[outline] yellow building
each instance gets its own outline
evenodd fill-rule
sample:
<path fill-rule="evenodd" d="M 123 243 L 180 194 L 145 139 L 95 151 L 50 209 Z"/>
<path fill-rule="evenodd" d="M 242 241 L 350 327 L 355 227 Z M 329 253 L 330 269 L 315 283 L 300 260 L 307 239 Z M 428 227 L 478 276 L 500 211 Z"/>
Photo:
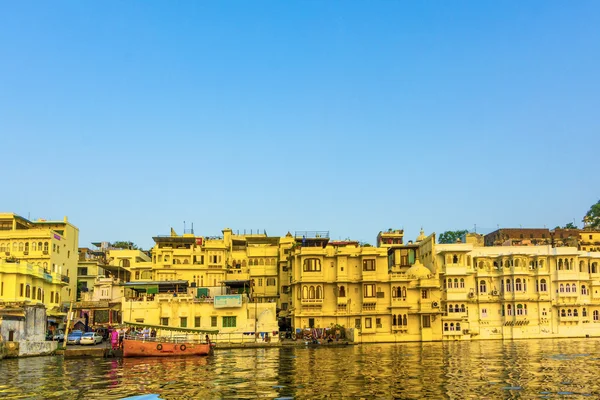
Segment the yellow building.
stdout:
<path fill-rule="evenodd" d="M 31 221 L 12 213 L 0 213 L 0 262 L 3 270 L 1 284 L 5 290 L 0 292 L 0 299 L 7 301 L 41 301 L 50 309 L 49 316 L 61 306 L 68 304 L 71 294 L 75 295 L 78 257 L 78 229 L 73 225 L 69 223 L 66 217 L 61 221 L 47 221 L 43 220 Z"/>
<path fill-rule="evenodd" d="M 596 252 L 600 252 L 600 231 L 588 229 L 584 229 L 579 231 L 579 245 L 581 250 L 583 251 Z"/>
<path fill-rule="evenodd" d="M 378 247 L 361 246 L 355 241 L 329 241 L 328 232 L 302 232 L 295 235 L 296 241 L 287 266 L 291 271 L 293 325 L 297 332 L 311 330 L 321 334 L 323 330 L 345 328 L 351 340 L 365 342 L 429 341 L 442 339 L 439 280 L 432 271 L 434 256 L 434 235 L 427 237 L 421 234 L 416 243 L 403 244 L 403 232 L 398 229 L 378 234 Z"/>
<path fill-rule="evenodd" d="M 217 342 L 244 343 L 262 341 L 278 341 L 278 328 L 275 302 L 265 303 L 250 302 L 249 296 L 228 286 L 222 286 L 223 294 L 215 294 L 209 298 L 199 297 L 193 287 L 186 292 L 172 293 L 160 290 L 155 294 L 123 298 L 122 308 L 124 321 L 143 324 L 164 326 L 166 330 L 170 327 L 195 328 L 220 331 L 212 340 Z M 158 283 L 159 287 L 169 283 Z"/>

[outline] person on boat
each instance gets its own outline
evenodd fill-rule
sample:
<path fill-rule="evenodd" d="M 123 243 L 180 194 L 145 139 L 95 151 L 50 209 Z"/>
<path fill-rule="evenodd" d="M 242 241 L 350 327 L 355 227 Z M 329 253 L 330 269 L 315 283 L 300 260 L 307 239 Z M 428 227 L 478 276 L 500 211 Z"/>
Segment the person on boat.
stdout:
<path fill-rule="evenodd" d="M 112 350 L 117 350 L 119 341 L 119 333 L 117 329 L 113 329 L 111 333 L 111 342 Z"/>
<path fill-rule="evenodd" d="M 122 328 L 120 328 L 118 332 L 118 345 L 119 349 L 122 349 L 123 347 L 123 341 L 125 334 L 125 330 Z"/>
<path fill-rule="evenodd" d="M 156 330 L 153 328 L 150 333 L 150 337 L 155 338 L 157 334 Z"/>
<path fill-rule="evenodd" d="M 205 337 L 206 343 L 209 344 L 211 343 L 210 340 L 208 333 Z"/>

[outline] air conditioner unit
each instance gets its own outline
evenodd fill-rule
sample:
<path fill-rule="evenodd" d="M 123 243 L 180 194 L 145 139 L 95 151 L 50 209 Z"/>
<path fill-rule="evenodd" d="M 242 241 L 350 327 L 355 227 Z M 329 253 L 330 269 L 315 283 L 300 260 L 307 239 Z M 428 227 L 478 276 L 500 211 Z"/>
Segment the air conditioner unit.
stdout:
<path fill-rule="evenodd" d="M 439 304 L 437 303 L 439 302 L 432 302 L 432 307 L 436 308 L 436 306 L 437 308 Z"/>
<path fill-rule="evenodd" d="M 471 292 L 470 292 L 468 296 L 471 298 L 475 297 L 475 293 Z"/>
<path fill-rule="evenodd" d="M 495 296 L 496 295 L 498 295 L 498 291 L 496 290 L 494 290 L 490 293 Z"/>

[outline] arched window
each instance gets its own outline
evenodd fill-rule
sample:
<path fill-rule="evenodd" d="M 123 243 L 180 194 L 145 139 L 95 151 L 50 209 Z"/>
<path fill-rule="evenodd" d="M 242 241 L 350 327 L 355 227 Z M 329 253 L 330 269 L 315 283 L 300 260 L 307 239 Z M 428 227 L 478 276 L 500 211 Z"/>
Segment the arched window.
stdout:
<path fill-rule="evenodd" d="M 406 288 L 404 285 L 402 288 L 402 297 L 405 298 L 406 298 L 407 294 Z"/>
<path fill-rule="evenodd" d="M 184 259 L 183 262 L 183 264 L 189 264 L 189 260 L 188 259 Z"/>
<path fill-rule="evenodd" d="M 483 280 L 480 281 L 480 285 L 479 287 L 480 293 L 486 293 L 487 291 L 487 289 L 486 282 Z"/>
<path fill-rule="evenodd" d="M 600 320 L 600 314 L 598 310 L 594 310 L 593 313 L 593 320 L 597 322 Z"/>
<path fill-rule="evenodd" d="M 459 287 L 458 280 L 457 278 L 454 278 L 454 288 L 458 288 Z"/>
<path fill-rule="evenodd" d="M 574 317 L 578 317 L 578 310 L 576 309 L 573 310 L 573 315 Z"/>
<path fill-rule="evenodd" d="M 471 256 L 468 255 L 467 258 L 467 266 L 471 266 Z"/>
<path fill-rule="evenodd" d="M 454 307 L 454 312 L 456 313 L 460 312 L 460 309 L 458 304 L 455 304 Z"/>
<path fill-rule="evenodd" d="M 406 326 L 407 324 L 407 316 L 408 315 L 404 314 L 403 319 L 403 325 Z"/>
<path fill-rule="evenodd" d="M 460 312 L 464 312 L 462 313 L 466 312 L 466 309 L 464 304 L 462 304 L 461 303 Z"/>
<path fill-rule="evenodd" d="M 397 318 L 395 314 L 393 316 L 393 326 L 396 326 L 397 324 Z"/>
<path fill-rule="evenodd" d="M 43 246 L 43 250 L 44 252 L 48 252 L 48 248 L 49 244 L 48 242 L 44 242 Z"/>
<path fill-rule="evenodd" d="M 540 284 L 540 291 L 542 292 L 546 292 L 547 290 L 547 284 L 545 279 L 541 279 Z"/>
<path fill-rule="evenodd" d="M 582 315 L 583 317 L 587 317 L 587 310 L 588 309 L 584 308 L 582 310 Z"/>
<path fill-rule="evenodd" d="M 515 291 L 522 291 L 522 283 L 520 278 L 517 278 L 515 281 Z"/>
<path fill-rule="evenodd" d="M 173 262 L 175 264 L 180 264 L 180 260 L 178 259 L 174 259 Z"/>
<path fill-rule="evenodd" d="M 449 331 L 449 325 L 448 323 L 444 323 L 444 331 Z"/>
<path fill-rule="evenodd" d="M 396 291 L 396 287 L 394 285 L 392 288 L 392 297 L 395 298 L 397 297 Z"/>
<path fill-rule="evenodd" d="M 247 263 L 246 264 L 246 260 L 242 260 L 242 267 L 246 267 Z"/>
<path fill-rule="evenodd" d="M 598 272 L 597 269 L 597 263 L 595 262 L 591 264 L 593 265 L 592 266 L 591 271 L 592 273 L 596 273 Z"/>
<path fill-rule="evenodd" d="M 24 244 L 23 242 L 19 242 L 19 251 L 24 251 Z"/>
<path fill-rule="evenodd" d="M 460 288 L 465 288 L 465 282 L 464 278 L 460 278 Z"/>
<path fill-rule="evenodd" d="M 566 285 L 565 292 L 570 292 L 571 290 L 571 286 L 567 283 Z"/>
<path fill-rule="evenodd" d="M 307 286 L 303 286 L 302 293 L 302 298 L 304 299 L 308 299 L 309 297 L 308 287 Z"/>
<path fill-rule="evenodd" d="M 483 261 L 480 261 L 478 264 L 479 268 L 482 269 L 484 268 L 484 264 Z"/>
<path fill-rule="evenodd" d="M 521 304 L 517 304 L 516 309 L 516 314 L 519 315 L 523 315 L 523 305 Z"/>
<path fill-rule="evenodd" d="M 573 293 L 577 293 L 577 289 L 576 284 L 573 283 L 571 286 L 571 290 Z"/>
<path fill-rule="evenodd" d="M 26 297 L 30 298 L 31 296 L 31 290 L 30 285 L 26 285 L 25 297 Z"/>
<path fill-rule="evenodd" d="M 574 268 L 574 260 L 572 257 L 570 260 L 569 266 L 570 264 L 570 270 L 573 270 Z"/>
<path fill-rule="evenodd" d="M 561 283 L 559 286 L 559 292 L 563 293 L 565 291 L 564 284 Z"/>
<path fill-rule="evenodd" d="M 509 292 L 511 291 L 511 283 L 510 279 L 506 279 L 506 291 Z"/>
<path fill-rule="evenodd" d="M 322 299 L 322 290 L 321 286 L 316 286 L 316 299 Z"/>
<path fill-rule="evenodd" d="M 259 265 L 264 265 L 265 264 L 264 259 L 261 258 L 259 262 Z"/>
<path fill-rule="evenodd" d="M 579 266 L 579 272 L 583 272 L 584 268 L 584 261 L 580 261 Z"/>
<path fill-rule="evenodd" d="M 507 310 L 508 316 L 512 316 L 512 305 L 508 304 L 510 305 L 507 305 Z"/>
<path fill-rule="evenodd" d="M 455 330 L 454 323 L 450 323 L 450 331 L 454 331 Z"/>
<path fill-rule="evenodd" d="M 560 314 L 561 312 L 561 317 L 566 317 L 566 311 L 565 309 L 561 309 Z"/>
<path fill-rule="evenodd" d="M 573 310 L 569 309 L 567 311 L 567 316 L 570 317 L 572 316 L 572 311 Z"/>
<path fill-rule="evenodd" d="M 587 289 L 585 285 L 582 285 L 581 287 L 581 291 L 582 295 L 586 295 L 588 294 Z"/>
<path fill-rule="evenodd" d="M 456 264 L 458 263 L 458 257 L 457 255 L 453 255 L 453 263 Z"/>
<path fill-rule="evenodd" d="M 520 261 L 521 260 L 517 259 L 515 261 L 515 266 L 518 267 L 520 266 Z"/>
<path fill-rule="evenodd" d="M 342 284 L 342 286 L 340 286 L 339 291 L 339 296 L 337 297 L 346 297 L 345 294 L 345 288 Z"/>
<path fill-rule="evenodd" d="M 315 297 L 315 290 L 314 286 L 310 286 L 309 289 L 309 299 L 314 299 Z"/>
<path fill-rule="evenodd" d="M 38 294 L 37 299 L 40 300 L 42 299 L 42 289 L 40 288 L 38 288 Z"/>
<path fill-rule="evenodd" d="M 456 331 L 460 331 L 461 330 L 460 323 L 457 322 L 456 325 Z"/>

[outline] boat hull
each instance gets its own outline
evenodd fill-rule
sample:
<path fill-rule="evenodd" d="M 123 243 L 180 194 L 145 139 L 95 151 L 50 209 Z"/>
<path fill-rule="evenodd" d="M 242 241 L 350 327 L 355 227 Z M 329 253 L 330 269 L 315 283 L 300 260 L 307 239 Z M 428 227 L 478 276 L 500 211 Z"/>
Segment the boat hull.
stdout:
<path fill-rule="evenodd" d="M 123 342 L 123 357 L 158 357 L 181 356 L 204 356 L 210 354 L 211 350 L 211 344 L 189 343 L 179 343 L 165 342 L 147 341 L 124 339 Z"/>

